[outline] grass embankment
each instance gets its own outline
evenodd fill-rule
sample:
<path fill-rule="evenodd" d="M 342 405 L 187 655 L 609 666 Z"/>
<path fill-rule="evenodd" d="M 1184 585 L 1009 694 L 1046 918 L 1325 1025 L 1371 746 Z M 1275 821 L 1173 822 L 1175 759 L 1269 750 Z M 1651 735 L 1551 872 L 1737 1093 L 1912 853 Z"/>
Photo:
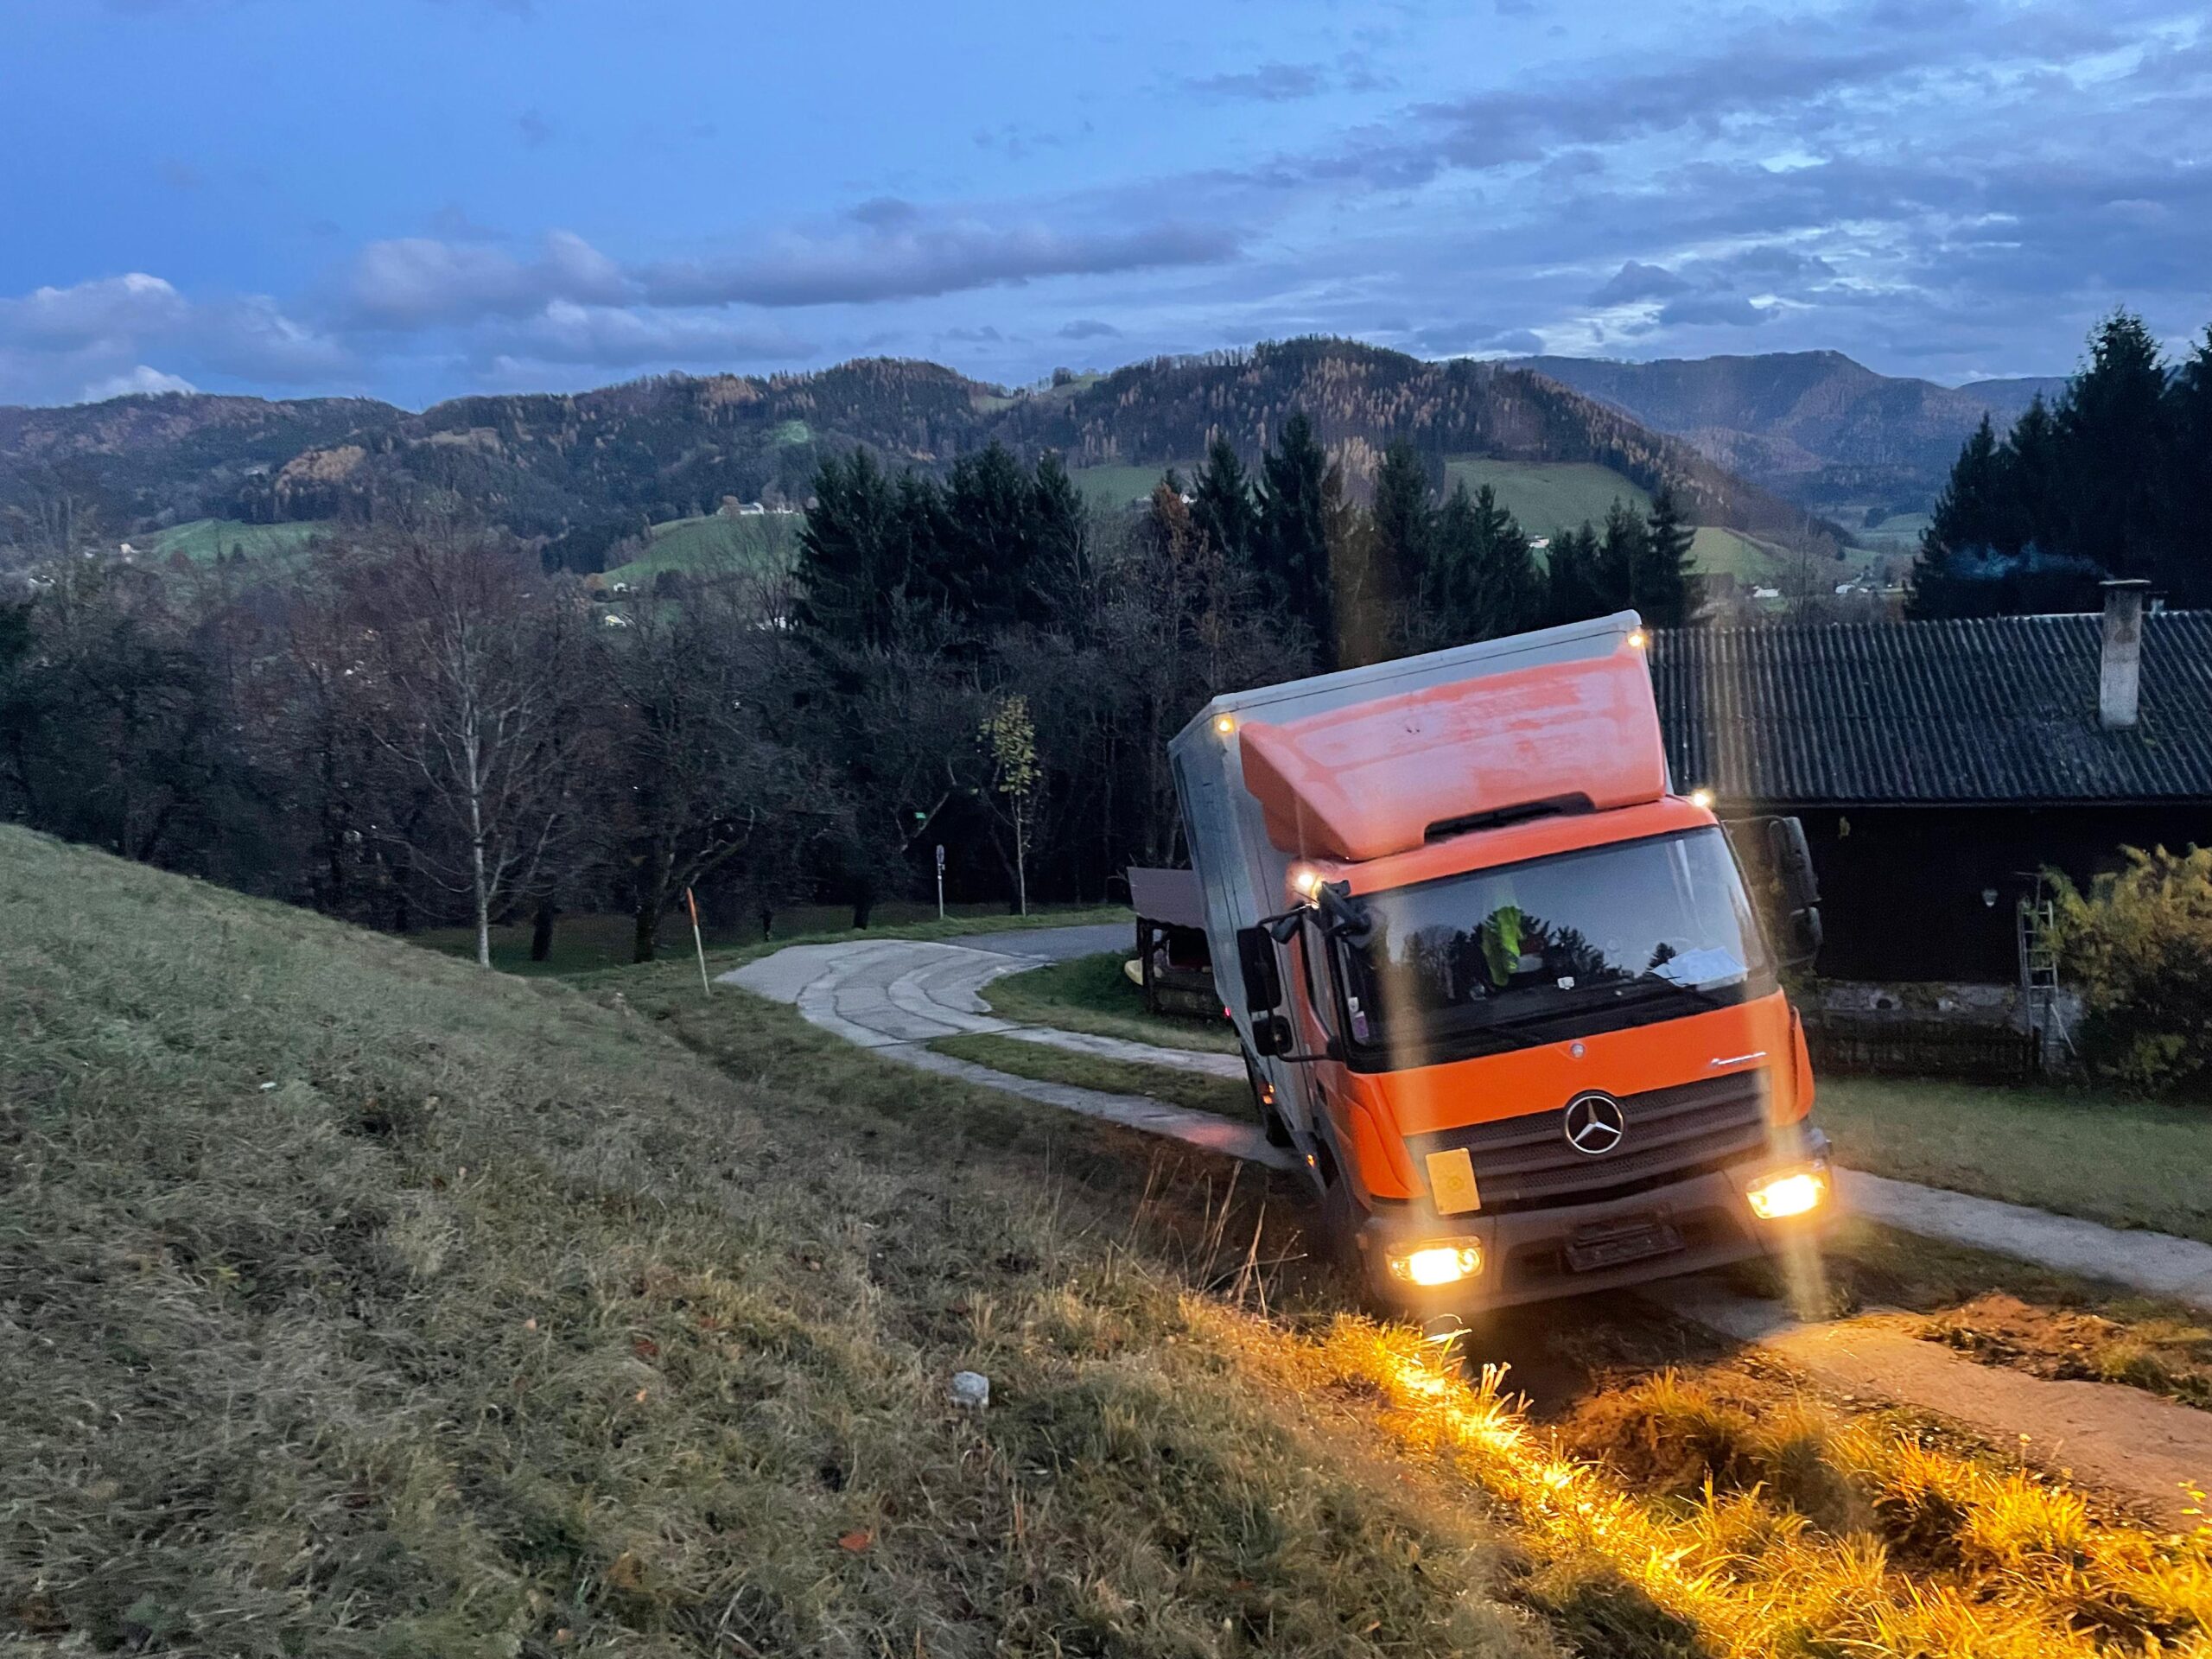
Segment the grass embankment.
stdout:
<path fill-rule="evenodd" d="M 753 998 L 701 998 L 680 960 L 606 977 L 586 989 L 499 976 L 290 912 L 0 830 L 0 1134 L 10 1150 L 0 1182 L 0 1636 L 138 1651 L 352 1654 L 1541 1654 L 1559 1647 L 1511 1606 L 1536 1607 L 1588 1654 L 2089 1655 L 2199 1641 L 2212 1618 L 2207 1548 L 2100 1522 L 2071 1494 L 1903 1426 L 1837 1431 L 1821 1457 L 1866 1503 L 1826 1509 L 1722 1471 L 1713 1495 L 1562 1458 L 1509 1408 L 1427 1365 L 1414 1338 L 1343 1315 L 1328 1281 L 1279 1273 L 1260 1319 L 1244 1262 L 1287 1254 L 1306 1212 L 1243 1177 L 1232 1211 L 1224 1166 L 880 1062 Z M 993 1378 L 988 1411 L 950 1408 L 946 1379 L 963 1365 Z"/>
<path fill-rule="evenodd" d="M 2212 1242 L 2212 1112 L 2202 1107 L 2169 1106 L 2102 1093 L 1917 1080 L 1822 1077 L 1815 1113 L 1834 1139 L 1840 1160 L 1853 1168 L 2054 1211 L 2120 1227 L 2149 1229 Z"/>
<path fill-rule="evenodd" d="M 1054 1027 L 1169 1047 L 1233 1054 L 1240 1051 L 1234 1028 L 1225 1020 L 1153 1014 L 1145 1010 L 1141 990 L 1127 977 L 1122 966 L 1128 954 L 1118 951 L 1068 960 L 994 980 L 982 988 L 981 996 L 997 1015 L 1022 1024 Z"/>
<path fill-rule="evenodd" d="M 1224 1079 L 1166 1066 L 1122 1062 L 1012 1038 L 988 1035 L 940 1038 L 928 1045 L 932 1050 L 1020 1077 L 1121 1094 L 1145 1096 L 1171 1104 L 1227 1117 L 1258 1121 L 1250 1088 L 1243 1079 Z"/>
<path fill-rule="evenodd" d="M 788 1018 L 736 1020 L 734 997 L 697 1012 L 750 1045 L 730 1075 L 668 1039 L 667 1027 L 548 983 L 486 976 L 414 948 L 0 828 L 0 1634 L 141 1651 L 395 1655 L 1369 1652 L 1542 1650 L 1495 1605 L 1496 1560 L 1473 1523 L 1377 1494 L 1338 1471 L 1236 1382 L 1186 1293 L 1224 1229 L 1161 1253 L 1127 1249 L 1142 1158 L 1093 1153 L 1117 1233 L 1027 1114 L 874 1062 Z M 968 1414 L 946 1403 L 949 1374 L 966 1365 L 993 1377 L 994 1405 Z"/>

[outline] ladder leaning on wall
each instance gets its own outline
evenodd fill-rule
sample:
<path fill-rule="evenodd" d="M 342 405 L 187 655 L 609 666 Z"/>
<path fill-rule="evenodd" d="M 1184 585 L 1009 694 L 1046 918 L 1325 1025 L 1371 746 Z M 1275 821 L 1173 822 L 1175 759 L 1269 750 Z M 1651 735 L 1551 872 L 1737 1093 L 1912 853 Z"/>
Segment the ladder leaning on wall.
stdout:
<path fill-rule="evenodd" d="M 2022 1005 L 2030 1029 L 2038 1038 L 2038 1052 L 2045 1063 L 2074 1053 L 2074 1041 L 2067 1026 L 2060 992 L 2055 897 L 2046 874 L 2037 873 L 2031 893 L 2020 899 L 2018 911 L 2018 939 Z"/>

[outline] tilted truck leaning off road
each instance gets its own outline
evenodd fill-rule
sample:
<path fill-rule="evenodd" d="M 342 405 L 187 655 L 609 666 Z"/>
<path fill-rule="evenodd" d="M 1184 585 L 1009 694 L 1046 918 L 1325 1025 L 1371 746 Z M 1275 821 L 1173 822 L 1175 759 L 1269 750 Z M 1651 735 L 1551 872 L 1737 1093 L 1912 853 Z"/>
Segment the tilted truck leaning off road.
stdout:
<path fill-rule="evenodd" d="M 1219 697 L 1170 743 L 1173 772 L 1205 906 L 1217 984 L 1238 1029 L 1271 1137 L 1295 1148 L 1319 1192 L 1329 1230 L 1384 1300 L 1415 1313 L 1457 1313 L 1640 1282 L 1768 1252 L 1823 1219 L 1830 1188 L 1826 1139 L 1808 1122 L 1814 1086 L 1804 1042 L 1728 838 L 1702 795 L 1673 792 L 1637 617 L 1623 614 Z M 1793 954 L 1808 959 L 1818 943 L 1817 895 L 1799 825 L 1779 818 L 1750 825 L 1761 865 L 1787 895 Z"/>

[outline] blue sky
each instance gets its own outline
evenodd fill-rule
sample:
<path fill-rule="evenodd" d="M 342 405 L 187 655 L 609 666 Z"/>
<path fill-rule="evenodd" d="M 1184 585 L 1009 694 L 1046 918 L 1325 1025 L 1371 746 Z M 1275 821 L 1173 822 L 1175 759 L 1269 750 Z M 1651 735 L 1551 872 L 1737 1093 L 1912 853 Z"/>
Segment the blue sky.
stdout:
<path fill-rule="evenodd" d="M 2200 3 L 2050 6 L 1897 0 L 1787 9 L 1741 4 L 1330 3 L 1325 0 L 1122 0 L 1113 7 L 670 0 L 0 0 L 0 402 L 65 402 L 136 388 L 370 394 L 414 405 L 472 391 L 582 387 L 664 370 L 804 371 L 862 353 L 928 357 L 999 382 L 1318 331 L 1351 334 L 1430 356 L 1552 352 L 1637 358 L 1834 346 L 1885 371 L 1946 380 L 2069 370 L 2094 319 L 2126 303 L 2177 346 L 2212 320 L 2212 19 Z"/>

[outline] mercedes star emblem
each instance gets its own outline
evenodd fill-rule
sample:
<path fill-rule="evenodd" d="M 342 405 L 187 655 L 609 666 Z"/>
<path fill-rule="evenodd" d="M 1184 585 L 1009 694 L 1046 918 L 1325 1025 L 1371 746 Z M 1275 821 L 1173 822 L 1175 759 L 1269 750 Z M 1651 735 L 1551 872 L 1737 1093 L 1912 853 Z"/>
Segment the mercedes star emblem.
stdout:
<path fill-rule="evenodd" d="M 1626 1125 L 1624 1114 L 1618 1102 L 1605 1093 L 1591 1092 L 1576 1096 L 1566 1108 L 1562 1128 L 1567 1141 L 1579 1152 L 1594 1157 L 1614 1150 L 1624 1138 Z"/>

